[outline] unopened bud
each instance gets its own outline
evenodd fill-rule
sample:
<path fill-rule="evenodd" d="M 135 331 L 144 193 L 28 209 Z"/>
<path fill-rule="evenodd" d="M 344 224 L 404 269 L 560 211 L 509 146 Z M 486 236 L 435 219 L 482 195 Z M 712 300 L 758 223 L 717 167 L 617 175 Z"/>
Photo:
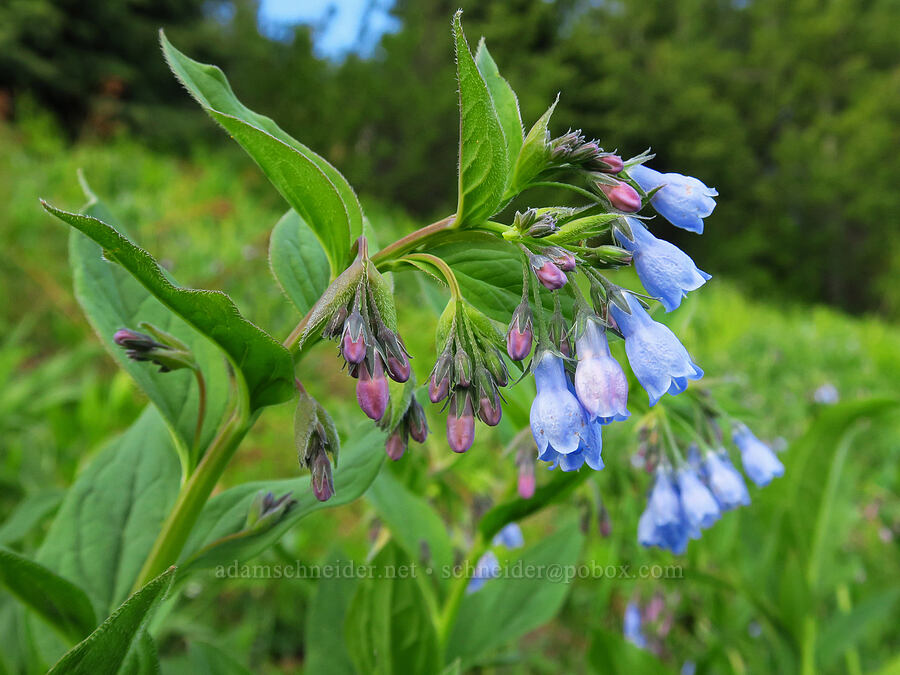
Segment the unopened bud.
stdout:
<path fill-rule="evenodd" d="M 601 154 L 594 160 L 588 168 L 592 170 L 598 171 L 611 174 L 619 174 L 624 168 L 624 163 L 621 157 L 615 154 Z"/>
<path fill-rule="evenodd" d="M 313 493 L 317 500 L 324 502 L 328 500 L 335 494 L 331 463 L 324 450 L 320 449 L 316 456 L 313 459 L 311 469 L 311 485 Z"/>
<path fill-rule="evenodd" d="M 411 437 L 418 443 L 424 443 L 428 434 L 428 430 L 427 421 L 424 410 L 415 398 L 413 398 L 407 412 L 407 421 Z"/>
<path fill-rule="evenodd" d="M 525 232 L 536 221 L 537 213 L 534 208 L 530 208 L 523 212 L 516 212 L 513 222 L 513 227 L 514 227 L 521 232 Z"/>
<path fill-rule="evenodd" d="M 436 362 L 431 374 L 429 384 L 429 397 L 432 403 L 437 403 L 446 398 L 449 391 L 450 381 L 450 374 L 452 362 L 449 347 L 441 353 Z"/>
<path fill-rule="evenodd" d="M 531 265 L 539 281 L 549 290 L 557 290 L 561 288 L 566 284 L 567 280 L 566 274 L 555 265 L 550 259 L 545 256 L 531 256 Z"/>
<path fill-rule="evenodd" d="M 358 403 L 365 414 L 372 419 L 378 421 L 384 416 L 389 399 L 389 388 L 384 373 L 383 363 L 380 356 L 376 354 L 374 358 L 374 372 L 370 374 L 366 360 L 359 364 L 359 378 L 357 382 L 356 390 Z"/>
<path fill-rule="evenodd" d="M 609 201 L 612 206 L 622 212 L 631 213 L 639 211 L 642 205 L 641 197 L 634 188 L 627 184 L 622 182 L 617 182 L 614 184 L 608 184 L 598 181 L 597 185 Z"/>
<path fill-rule="evenodd" d="M 405 354 L 401 354 L 400 358 L 393 356 L 389 356 L 387 362 L 387 367 L 388 375 L 395 381 L 399 383 L 405 383 L 409 378 L 411 373 L 411 369 L 409 361 Z"/>
<path fill-rule="evenodd" d="M 365 359 L 367 350 L 366 337 L 365 322 L 358 309 L 354 309 L 347 319 L 344 324 L 342 339 L 342 354 L 345 360 L 349 363 L 359 364 Z"/>
<path fill-rule="evenodd" d="M 611 245 L 602 245 L 594 248 L 586 255 L 587 260 L 595 265 L 616 266 L 621 266 L 630 264 L 633 257 L 632 253 L 622 248 Z"/>
<path fill-rule="evenodd" d="M 495 391 L 490 394 L 483 393 L 479 403 L 478 415 L 482 422 L 489 426 L 496 426 L 500 421 L 502 414 L 502 410 L 498 396 Z"/>
<path fill-rule="evenodd" d="M 526 358 L 531 351 L 533 339 L 532 315 L 528 302 L 523 300 L 514 312 L 507 333 L 507 352 L 510 358 L 515 361 L 520 361 Z"/>
<path fill-rule="evenodd" d="M 386 453 L 390 459 L 397 462 L 403 455 L 408 445 L 407 435 L 401 424 L 388 438 L 386 442 L 385 449 Z"/>
<path fill-rule="evenodd" d="M 153 325 L 143 322 L 139 326 L 151 334 L 142 333 L 128 329 L 119 329 L 113 336 L 114 342 L 121 347 L 125 348 L 127 357 L 134 361 L 151 362 L 158 366 L 161 372 L 168 372 L 185 368 L 196 369 L 197 365 L 189 348 L 182 342 L 173 336 L 158 329 Z"/>
<path fill-rule="evenodd" d="M 464 453 L 470 448 L 474 441 L 475 426 L 472 402 L 469 393 L 456 393 L 451 400 L 447 422 L 447 437 L 451 450 L 457 453 Z"/>
<path fill-rule="evenodd" d="M 341 306 L 333 315 L 323 331 L 323 337 L 326 339 L 336 338 L 340 336 L 344 328 L 344 324 L 348 316 L 348 311 L 346 306 Z"/>
<path fill-rule="evenodd" d="M 529 499 L 533 497 L 536 485 L 534 448 L 533 444 L 529 444 L 520 448 L 516 456 L 516 462 L 518 470 L 517 490 L 520 497 L 524 499 Z"/>
<path fill-rule="evenodd" d="M 467 353 L 462 350 L 458 350 L 455 355 L 454 360 L 454 373 L 455 383 L 463 387 L 467 387 L 471 385 L 472 381 L 472 362 Z"/>
<path fill-rule="evenodd" d="M 288 492 L 281 497 L 276 499 L 273 493 L 269 492 L 259 491 L 250 505 L 245 523 L 244 529 L 258 531 L 265 530 L 277 523 L 281 518 L 297 501 L 290 498 L 292 492 Z"/>
<path fill-rule="evenodd" d="M 484 360 L 490 374 L 497 386 L 502 387 L 508 385 L 508 372 L 500 352 L 495 348 L 488 350 L 484 355 Z"/>
<path fill-rule="evenodd" d="M 575 270 L 576 266 L 576 259 L 572 253 L 562 248 L 555 247 L 552 251 L 548 253 L 548 254 L 555 265 L 564 272 L 570 272 Z"/>

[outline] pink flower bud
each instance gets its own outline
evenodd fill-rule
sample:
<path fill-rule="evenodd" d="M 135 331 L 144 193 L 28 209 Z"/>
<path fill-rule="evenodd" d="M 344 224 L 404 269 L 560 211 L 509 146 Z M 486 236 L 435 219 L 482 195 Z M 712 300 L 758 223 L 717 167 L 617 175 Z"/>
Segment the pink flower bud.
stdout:
<path fill-rule="evenodd" d="M 447 437 L 451 450 L 457 453 L 466 452 L 474 442 L 474 417 L 471 400 L 468 395 L 464 395 L 465 404 L 462 411 L 457 416 L 457 405 L 458 397 L 454 396 L 451 402 L 447 422 Z"/>
<path fill-rule="evenodd" d="M 445 376 L 440 380 L 436 381 L 433 374 L 429 382 L 429 398 L 432 403 L 438 403 L 447 397 L 449 389 L 449 376 Z"/>
<path fill-rule="evenodd" d="M 409 379 L 411 372 L 410 364 L 408 358 L 404 355 L 400 358 L 389 356 L 387 362 L 387 370 L 390 377 L 396 382 L 403 383 Z"/>
<path fill-rule="evenodd" d="M 502 414 L 502 409 L 496 394 L 492 397 L 484 396 L 480 399 L 478 415 L 482 422 L 489 426 L 496 426 L 500 421 Z"/>
<path fill-rule="evenodd" d="M 517 487 L 519 496 L 523 499 L 529 499 L 534 496 L 536 480 L 533 470 L 531 474 L 526 474 L 520 473 L 518 477 Z"/>
<path fill-rule="evenodd" d="M 366 340 L 366 333 L 364 325 L 364 321 L 358 310 L 354 310 L 345 322 L 343 332 L 341 345 L 342 355 L 347 362 L 357 364 L 361 362 L 365 359 L 367 349 Z"/>
<path fill-rule="evenodd" d="M 598 157 L 599 170 L 605 173 L 616 174 L 620 173 L 624 168 L 624 162 L 620 156 L 613 154 L 606 154 Z"/>
<path fill-rule="evenodd" d="M 402 433 L 402 430 L 398 428 L 387 440 L 385 448 L 386 453 L 391 460 L 397 461 L 402 457 L 407 447 L 408 442 L 405 433 Z"/>
<path fill-rule="evenodd" d="M 311 486 L 315 497 L 322 502 L 329 500 L 335 494 L 331 464 L 324 450 L 320 449 L 312 461 L 311 470 Z"/>
<path fill-rule="evenodd" d="M 520 361 L 526 358 L 532 349 L 533 335 L 531 325 L 527 324 L 520 331 L 518 325 L 511 325 L 507 334 L 507 351 L 510 358 L 516 361 Z"/>
<path fill-rule="evenodd" d="M 576 266 L 576 261 L 573 254 L 562 249 L 559 254 L 554 256 L 553 261 L 557 267 L 564 272 L 570 272 L 575 270 Z"/>
<path fill-rule="evenodd" d="M 378 421 L 383 417 L 386 410 L 389 398 L 389 390 L 387 381 L 384 375 L 384 369 L 380 356 L 375 355 L 375 373 L 370 375 L 367 364 L 364 360 L 359 367 L 359 376 L 356 389 L 358 403 L 365 414 L 372 419 Z"/>
<path fill-rule="evenodd" d="M 535 273 L 541 283 L 549 290 L 557 290 L 561 288 L 566 284 L 567 280 L 566 274 L 549 259 L 543 258 L 544 262 L 539 267 L 535 267 Z"/>
<path fill-rule="evenodd" d="M 419 443 L 424 443 L 428 434 L 428 426 L 424 411 L 421 405 L 413 398 L 407 413 L 407 417 L 409 428 L 409 432 L 413 439 Z"/>
<path fill-rule="evenodd" d="M 619 182 L 614 185 L 608 185 L 598 181 L 598 186 L 610 202 L 612 206 L 620 211 L 628 213 L 636 212 L 640 210 L 642 203 L 641 198 L 637 191 L 629 185 L 625 183 Z"/>

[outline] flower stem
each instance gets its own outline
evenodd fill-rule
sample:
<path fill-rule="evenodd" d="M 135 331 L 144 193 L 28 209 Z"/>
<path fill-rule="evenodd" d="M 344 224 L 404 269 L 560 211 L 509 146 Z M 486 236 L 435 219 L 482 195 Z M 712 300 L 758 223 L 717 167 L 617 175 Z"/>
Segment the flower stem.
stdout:
<path fill-rule="evenodd" d="M 418 246 L 425 240 L 435 234 L 451 227 L 455 221 L 455 215 L 452 215 L 424 227 L 401 238 L 371 256 L 371 260 L 378 266 L 397 258 Z"/>
<path fill-rule="evenodd" d="M 430 264 L 439 270 L 449 286 L 453 299 L 458 301 L 462 296 L 457 280 L 454 273 L 448 264 L 442 259 L 436 256 L 425 253 L 414 253 L 403 256 L 402 260 L 411 260 L 425 262 Z"/>
<path fill-rule="evenodd" d="M 187 539 L 219 478 L 255 419 L 255 415 L 249 419 L 236 412 L 220 430 L 190 478 L 182 487 L 175 504 L 164 524 L 138 577 L 132 590 L 136 591 L 177 561 Z"/>
<path fill-rule="evenodd" d="M 203 425 L 205 419 L 207 396 L 207 392 L 205 380 L 201 369 L 198 367 L 193 368 L 198 387 L 198 401 L 197 420 L 193 442 L 193 451 L 198 452 Z"/>

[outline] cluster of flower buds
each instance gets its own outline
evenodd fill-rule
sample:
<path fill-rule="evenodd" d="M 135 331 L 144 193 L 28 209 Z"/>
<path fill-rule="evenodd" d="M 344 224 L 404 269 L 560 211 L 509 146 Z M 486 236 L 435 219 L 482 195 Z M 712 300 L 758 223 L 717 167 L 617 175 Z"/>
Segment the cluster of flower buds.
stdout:
<path fill-rule="evenodd" d="M 314 495 L 320 501 L 328 501 L 335 493 L 331 461 L 337 466 L 340 442 L 334 422 L 321 405 L 298 384 L 299 395 L 294 417 L 294 434 L 300 467 L 309 469 L 311 473 L 311 487 Z"/>
<path fill-rule="evenodd" d="M 476 417 L 489 426 L 497 426 L 502 415 L 500 389 L 508 384 L 509 376 L 502 354 L 496 345 L 502 340 L 487 318 L 472 307 L 456 300 L 451 300 L 441 319 L 438 330 L 439 337 L 438 344 L 444 343 L 444 347 L 437 359 L 429 380 L 429 398 L 434 403 L 448 400 L 447 436 L 449 445 L 454 452 L 461 453 L 469 449 L 474 441 Z"/>
<path fill-rule="evenodd" d="M 549 160 L 551 164 L 566 164 L 575 166 L 590 172 L 598 172 L 610 174 L 618 174 L 624 169 L 624 163 L 621 157 L 614 152 L 605 151 L 596 140 L 586 141 L 581 130 L 569 131 L 565 134 L 549 141 Z"/>
<path fill-rule="evenodd" d="M 647 507 L 641 517 L 638 529 L 638 541 L 645 546 L 657 546 L 679 554 L 685 551 L 689 539 L 699 539 L 703 530 L 712 526 L 724 512 L 750 503 L 750 497 L 742 477 L 731 461 L 725 447 L 714 449 L 707 447 L 702 457 L 696 447 L 692 445 L 686 462 L 679 459 L 674 467 L 666 458 L 655 468 L 655 479 L 649 495 Z M 742 423 L 735 423 L 732 438 L 740 453 L 744 472 L 758 487 L 764 487 L 776 477 L 783 475 L 784 467 L 771 448 L 762 442 Z"/>
<path fill-rule="evenodd" d="M 521 235 L 533 238 L 542 238 L 556 233 L 559 229 L 557 222 L 557 217 L 555 209 L 540 209 L 530 208 L 523 212 L 516 212 L 513 222 L 513 226 Z"/>
<path fill-rule="evenodd" d="M 277 499 L 272 492 L 261 491 L 255 495 L 249 507 L 243 530 L 251 532 L 261 532 L 269 529 L 277 523 L 297 502 L 291 498 L 291 492 L 286 493 Z"/>
<path fill-rule="evenodd" d="M 138 325 L 145 333 L 138 332 L 124 328 L 117 331 L 113 336 L 113 341 L 119 346 L 125 349 L 126 356 L 135 361 L 151 362 L 160 367 L 158 371 L 163 373 L 185 368 L 196 370 L 198 366 L 190 349 L 180 340 L 148 323 L 143 322 Z"/>
<path fill-rule="evenodd" d="M 386 414 L 379 423 L 379 426 L 388 432 L 385 450 L 389 458 L 395 461 L 399 460 L 406 451 L 410 437 L 420 444 L 425 442 L 429 431 L 424 410 L 412 394 L 412 388 L 408 388 L 409 399 L 404 412 L 395 421 L 395 416 Z M 405 396 L 401 401 L 406 402 Z"/>

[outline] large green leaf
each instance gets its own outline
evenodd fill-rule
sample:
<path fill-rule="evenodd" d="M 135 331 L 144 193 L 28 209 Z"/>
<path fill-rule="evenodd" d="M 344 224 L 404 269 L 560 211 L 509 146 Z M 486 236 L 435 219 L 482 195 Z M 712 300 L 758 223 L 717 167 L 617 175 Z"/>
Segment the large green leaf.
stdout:
<path fill-rule="evenodd" d="M 575 568 L 584 538 L 574 520 L 538 543 L 524 550 L 517 558 L 506 561 L 505 572 L 499 578 L 488 580 L 482 588 L 464 598 L 451 633 L 447 649 L 447 661 L 459 656 L 465 664 L 474 664 L 494 650 L 549 621 L 561 607 L 568 592 L 571 579 L 565 577 Z"/>
<path fill-rule="evenodd" d="M 288 298 L 297 308 L 301 315 L 305 315 L 324 292 L 329 283 L 329 266 L 328 259 L 311 229 L 294 210 L 289 210 L 277 223 L 271 234 L 269 248 L 269 260 L 272 271 Z"/>
<path fill-rule="evenodd" d="M 354 675 L 355 671 L 347 651 L 342 628 L 345 623 L 347 612 L 356 590 L 357 579 L 349 574 L 336 574 L 321 577 L 316 583 L 315 592 L 311 600 L 305 626 L 305 666 L 306 672 L 318 675 Z M 339 566 L 348 562 L 335 554 L 326 564 Z"/>
<path fill-rule="evenodd" d="M 174 47 L 161 31 L 160 38 L 165 57 L 174 74 L 208 113 L 225 126 L 268 175 L 276 187 L 304 218 L 323 244 L 333 264 L 333 273 L 340 272 L 334 266 L 343 264 L 350 244 L 363 233 L 363 212 L 357 197 L 346 179 L 326 160 L 286 133 L 272 120 L 249 109 L 238 100 L 223 72 L 217 67 L 192 60 Z M 335 193 L 343 206 L 343 213 L 336 209 L 330 212 L 293 203 L 292 199 L 302 199 L 305 195 L 314 200 L 329 199 Z M 296 150 L 296 156 L 276 149 L 273 143 L 261 137 L 262 133 Z M 294 177 L 301 178 L 304 185 L 283 184 L 275 181 Z M 287 161 L 293 168 L 279 168 L 271 163 Z M 248 130 L 237 122 L 242 122 L 256 131 Z M 238 121 L 223 122 L 223 117 Z M 239 129 L 240 134 L 234 134 L 233 128 Z M 313 172 L 310 163 L 318 170 Z M 310 218 L 310 212 L 317 217 Z"/>
<path fill-rule="evenodd" d="M 816 655 L 818 666 L 824 670 L 830 669 L 839 656 L 854 646 L 874 628 L 878 626 L 885 628 L 895 616 L 894 609 L 900 599 L 900 588 L 893 587 L 872 594 L 848 612 L 837 614 L 824 627 L 818 638 Z"/>
<path fill-rule="evenodd" d="M 435 629 L 418 581 L 411 575 L 417 573 L 400 547 L 391 542 L 386 545 L 370 564 L 374 575 L 360 582 L 347 614 L 344 632 L 347 648 L 358 672 L 375 675 L 392 675 L 398 673 L 437 673 L 441 666 Z"/>
<path fill-rule="evenodd" d="M 232 300 L 222 292 L 188 289 L 176 286 L 149 253 L 135 245 L 113 227 L 94 217 L 63 211 L 43 202 L 45 209 L 92 239 L 103 248 L 104 257 L 119 264 L 134 276 L 152 295 L 196 329 L 217 344 L 226 353 L 245 384 L 249 405 L 252 410 L 285 401 L 294 395 L 293 362 L 290 353 L 270 336 L 242 317 Z"/>
<path fill-rule="evenodd" d="M 301 518 L 320 510 L 343 505 L 360 497 L 374 480 L 384 460 L 384 434 L 379 430 L 373 429 L 341 447 L 341 461 L 334 473 L 335 495 L 326 502 L 319 502 L 312 494 L 308 475 L 296 479 L 247 483 L 227 490 L 210 500 L 201 513 L 182 554 L 181 575 L 197 570 L 250 559 L 264 550 L 277 540 Z M 269 529 L 260 531 L 244 530 L 245 520 L 251 503 L 259 490 L 272 491 L 277 497 L 290 491 L 297 502 L 278 523 Z"/>
<path fill-rule="evenodd" d="M 411 492 L 388 471 L 381 472 L 366 494 L 367 498 L 374 506 L 378 515 L 391 531 L 395 539 L 404 549 L 409 557 L 438 570 L 449 569 L 453 563 L 453 551 L 445 523 L 437 513 L 425 500 Z M 442 574 L 434 574 L 442 586 L 449 582 L 449 576 Z M 423 544 L 427 546 L 427 560 L 420 559 Z"/>
<path fill-rule="evenodd" d="M 507 142 L 490 93 L 469 49 L 461 24 L 459 10 L 453 20 L 453 30 L 456 52 L 460 116 L 459 181 L 456 226 L 463 226 L 484 221 L 494 214 L 499 206 L 505 190 L 509 168 L 507 157 Z"/>
<path fill-rule="evenodd" d="M 132 426 L 97 455 L 70 488 L 37 556 L 38 561 L 85 590 L 99 616 L 105 616 L 127 596 L 178 493 L 181 473 L 168 429 L 155 408 L 148 406 Z"/>
<path fill-rule="evenodd" d="M 173 581 L 175 568 L 170 568 L 134 594 L 91 634 L 68 652 L 49 672 L 53 674 L 78 675 L 96 675 L 100 673 L 119 673 L 125 663 L 129 672 L 146 672 L 143 666 L 149 657 L 145 650 L 138 655 L 129 657 L 136 640 L 146 641 L 142 631 L 153 609 L 166 595 Z"/>
<path fill-rule="evenodd" d="M 647 650 L 641 649 L 627 641 L 620 633 L 616 633 L 603 629 L 596 629 L 593 635 L 588 657 L 593 672 L 600 673 L 627 673 L 631 675 L 661 675 L 672 673 L 671 669 L 661 662 L 657 657 Z"/>
<path fill-rule="evenodd" d="M 507 168 L 514 166 L 523 143 L 523 129 L 518 101 L 515 93 L 505 78 L 502 77 L 496 64 L 488 50 L 483 37 L 479 42 L 475 57 L 476 64 L 489 90 L 497 115 L 505 136 L 507 155 Z"/>
<path fill-rule="evenodd" d="M 0 547 L 0 583 L 71 642 L 79 641 L 89 634 L 97 624 L 90 600 L 80 588 L 43 566 L 11 550 Z"/>
<path fill-rule="evenodd" d="M 207 388 L 207 396 L 205 418 L 197 449 L 204 447 L 212 438 L 227 408 L 230 386 L 226 363 L 220 349 L 152 295 L 142 283 L 125 269 L 104 259 L 102 247 L 74 228 L 69 238 L 69 256 L 76 296 L 97 336 L 115 361 L 130 374 L 158 409 L 178 437 L 181 448 L 188 449 L 193 447 L 198 411 L 198 386 L 193 373 L 186 369 L 162 374 L 152 363 L 134 361 L 128 358 L 124 350 L 113 342 L 113 334 L 120 328 L 138 329 L 138 322 L 148 322 L 179 339 L 190 347 L 205 377 Z M 106 207 L 85 187 L 89 202 L 82 212 L 119 228 L 119 224 Z"/>

